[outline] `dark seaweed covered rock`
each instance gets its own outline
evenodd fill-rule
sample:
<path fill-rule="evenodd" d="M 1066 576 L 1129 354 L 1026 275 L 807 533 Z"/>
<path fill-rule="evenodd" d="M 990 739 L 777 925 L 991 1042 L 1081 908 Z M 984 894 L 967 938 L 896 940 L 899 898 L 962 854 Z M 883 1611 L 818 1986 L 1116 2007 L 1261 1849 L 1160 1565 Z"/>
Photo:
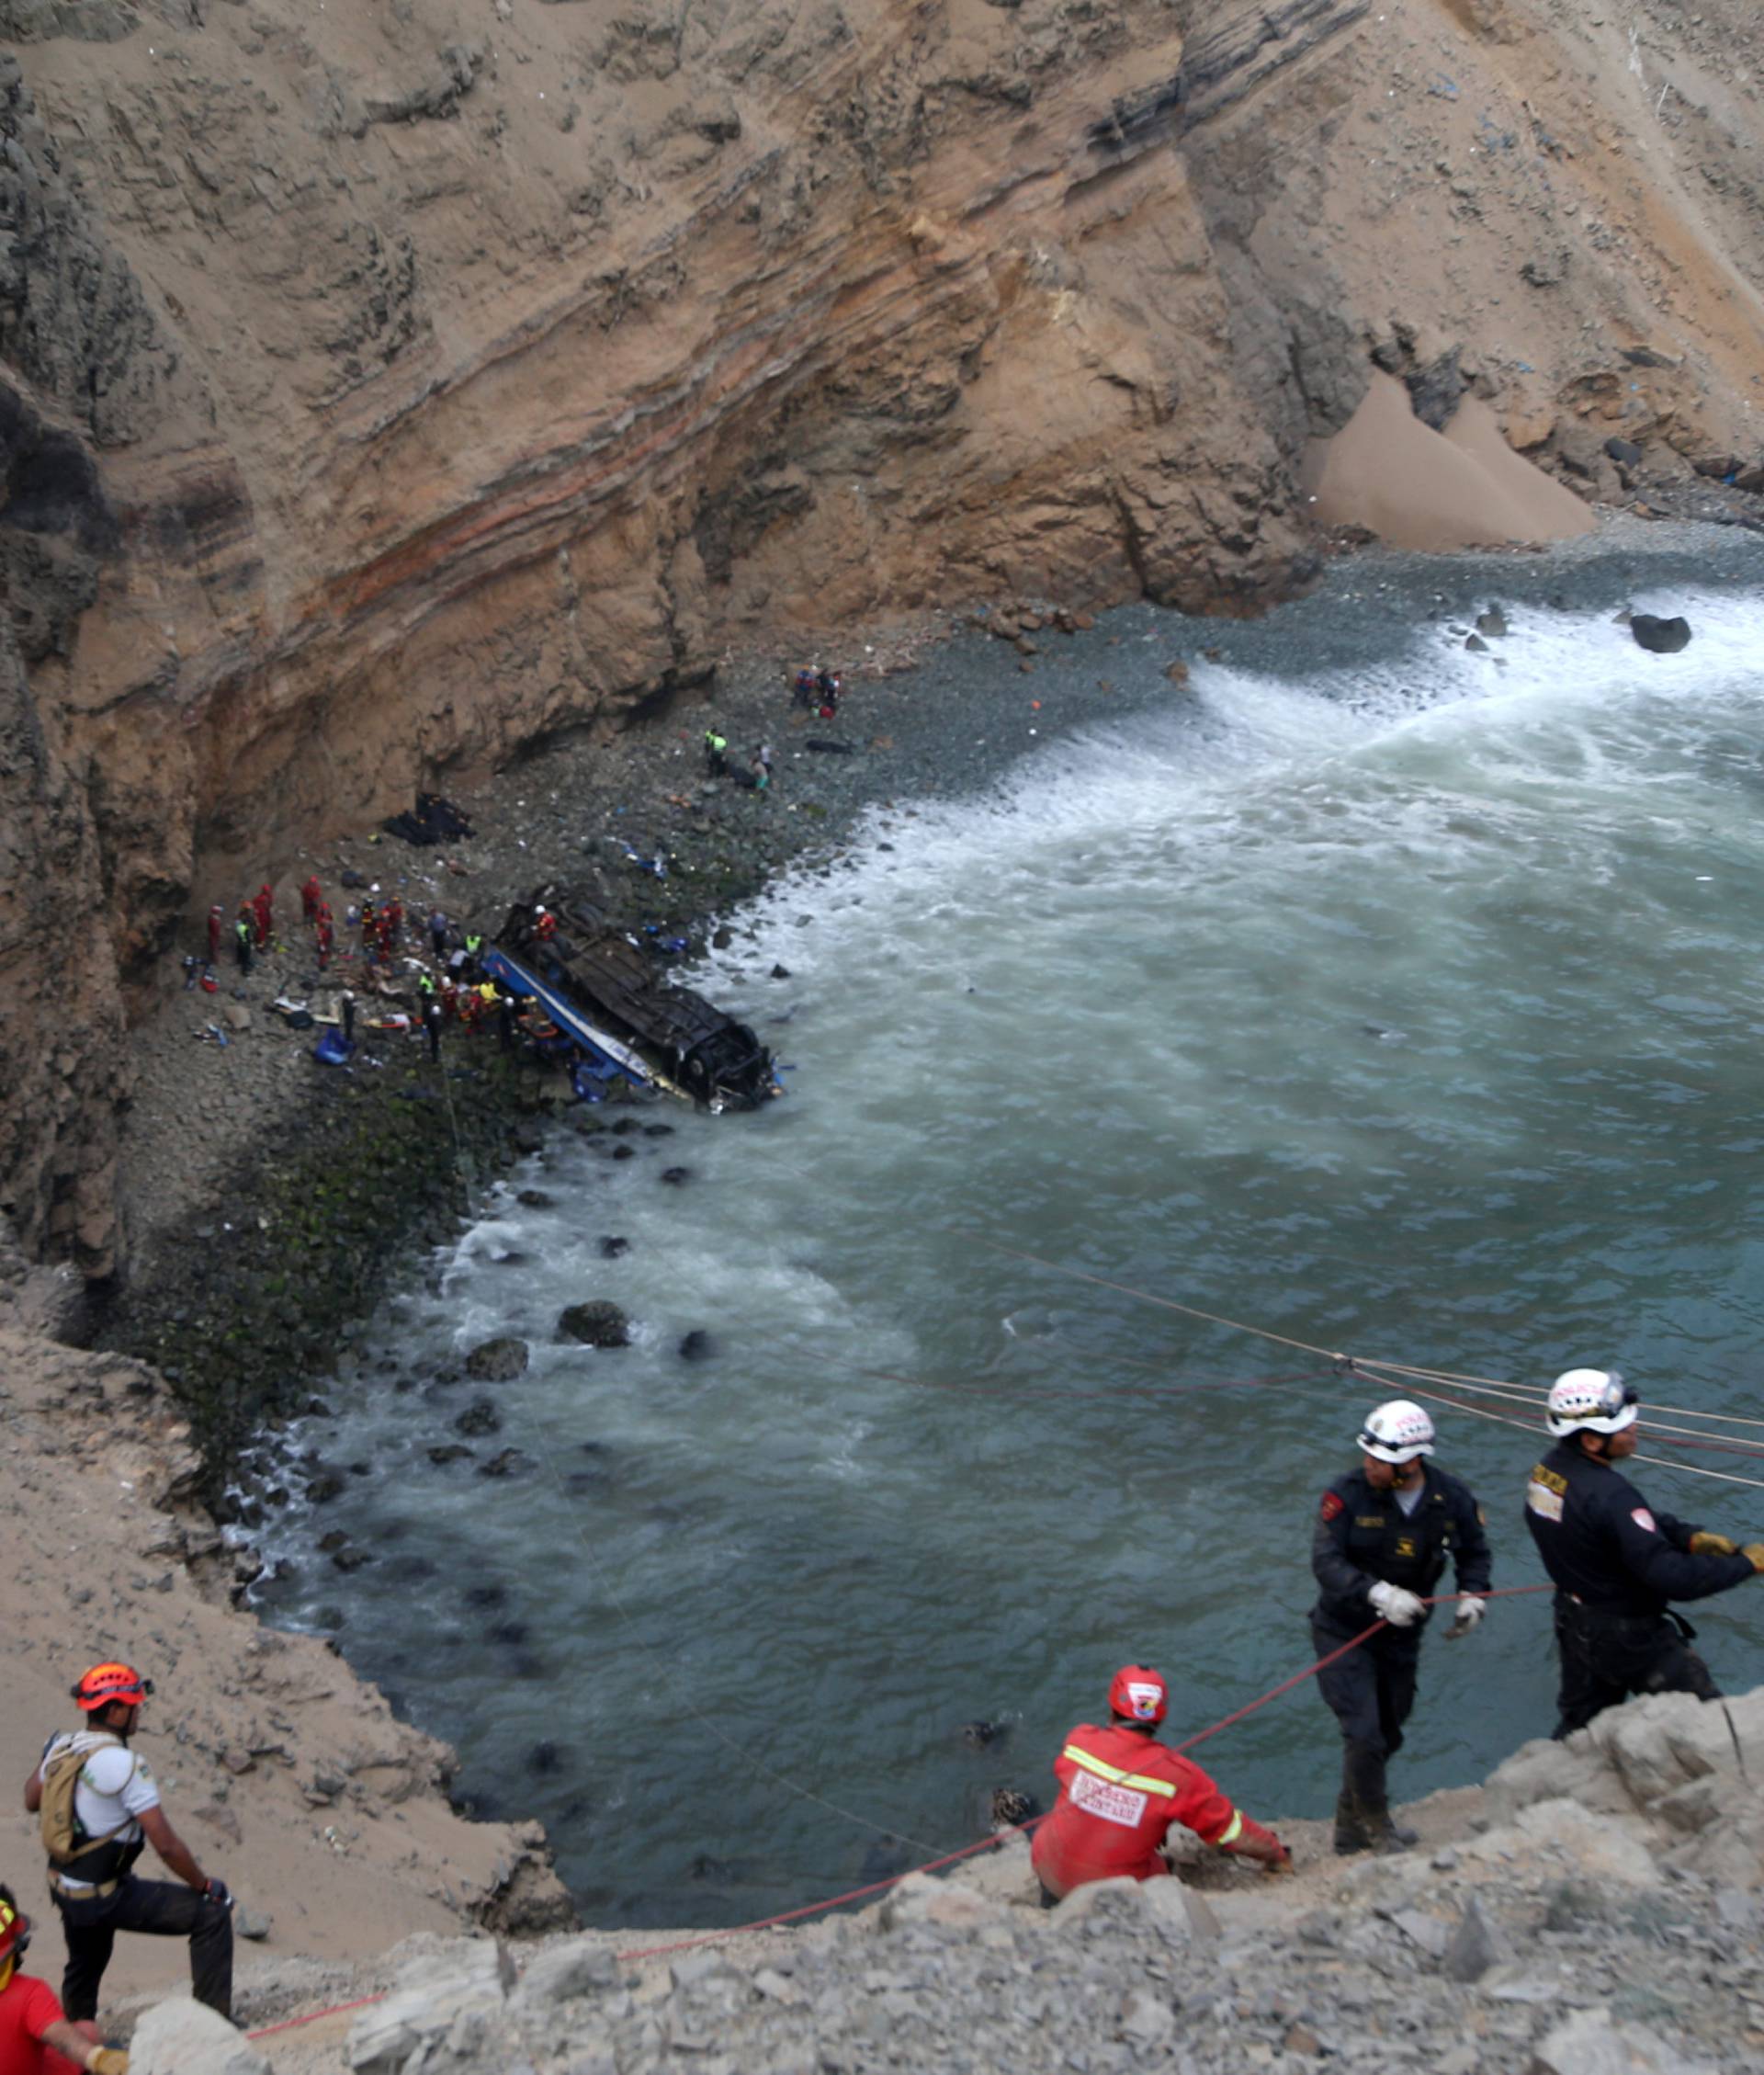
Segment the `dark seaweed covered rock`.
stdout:
<path fill-rule="evenodd" d="M 628 1322 L 625 1313 L 616 1304 L 604 1300 L 592 1300 L 567 1307 L 559 1318 L 559 1329 L 561 1333 L 585 1344 L 605 1348 L 626 1346 L 629 1342 Z"/>
<path fill-rule="evenodd" d="M 465 1366 L 467 1375 L 478 1381 L 499 1383 L 512 1381 L 525 1372 L 528 1366 L 529 1353 L 527 1344 L 517 1337 L 504 1336 L 483 1343 L 468 1355 Z"/>

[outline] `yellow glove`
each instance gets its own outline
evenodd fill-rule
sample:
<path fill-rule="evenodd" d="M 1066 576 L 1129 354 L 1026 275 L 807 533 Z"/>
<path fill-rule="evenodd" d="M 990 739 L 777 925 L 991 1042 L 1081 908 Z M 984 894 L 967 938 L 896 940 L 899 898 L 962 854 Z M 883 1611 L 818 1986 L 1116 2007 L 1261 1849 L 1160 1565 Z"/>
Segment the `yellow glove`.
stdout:
<path fill-rule="evenodd" d="M 96 2046 L 86 2056 L 84 2065 L 89 2075 L 128 2075 L 130 2058 L 125 2050 L 104 2046 Z"/>
<path fill-rule="evenodd" d="M 1738 1553 L 1738 1546 L 1730 1537 L 1710 1531 L 1696 1531 L 1690 1538 L 1688 1547 L 1690 1553 L 1700 1555 L 1716 1555 L 1724 1556 Z"/>
<path fill-rule="evenodd" d="M 1739 1553 L 1744 1553 L 1751 1563 L 1755 1572 L 1764 1573 L 1764 1543 L 1754 1543 L 1745 1546 Z"/>

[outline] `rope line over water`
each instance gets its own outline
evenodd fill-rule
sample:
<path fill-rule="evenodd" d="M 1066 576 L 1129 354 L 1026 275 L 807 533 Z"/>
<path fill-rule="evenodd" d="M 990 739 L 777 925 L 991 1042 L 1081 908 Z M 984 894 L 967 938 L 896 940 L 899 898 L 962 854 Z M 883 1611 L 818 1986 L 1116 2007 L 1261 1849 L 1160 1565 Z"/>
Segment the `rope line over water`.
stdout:
<path fill-rule="evenodd" d="M 978 1234 L 966 1235 L 1000 1254 L 1134 1298 L 1137 1300 L 1318 1356 L 1342 1374 L 1358 1374 L 1385 1388 L 1394 1388 L 1527 1433 L 1546 1434 L 1541 1423 L 1519 1419 L 1475 1406 L 1460 1391 L 1448 1394 L 1412 1381 L 1417 1378 L 1505 1391 L 1518 1388 L 1500 1381 L 1356 1356 L 1150 1292 L 1111 1277 L 1008 1246 Z M 1636 1454 L 1634 1460 L 1721 1481 L 1764 1490 L 1764 1480 L 1676 1459 Z M 1764 1425 L 1764 1422 L 1731 1415 L 1735 1424 Z M 1730 1415 L 1697 1414 L 1705 1420 L 1718 1420 Z"/>

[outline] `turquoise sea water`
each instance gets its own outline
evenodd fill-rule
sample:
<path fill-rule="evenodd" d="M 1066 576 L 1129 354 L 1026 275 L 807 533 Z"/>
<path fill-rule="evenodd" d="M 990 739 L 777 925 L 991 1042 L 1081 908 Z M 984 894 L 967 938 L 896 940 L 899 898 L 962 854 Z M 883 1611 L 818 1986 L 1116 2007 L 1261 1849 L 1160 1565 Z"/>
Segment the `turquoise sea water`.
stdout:
<path fill-rule="evenodd" d="M 1608 617 L 1516 609 L 1497 666 L 1439 628 L 1377 667 L 1276 678 L 1205 663 L 1163 710 L 1053 743 L 986 798 L 875 814 L 849 870 L 775 889 L 704 984 L 750 1015 L 788 1064 L 789 1098 L 750 1119 L 643 1111 L 674 1128 L 620 1163 L 565 1128 L 445 1259 L 375 1321 L 367 1361 L 299 1443 L 372 1468 L 330 1507 L 279 1521 L 266 1546 L 289 1567 L 265 1596 L 277 1619 L 335 1627 L 352 1660 L 462 1752 L 462 1787 L 495 1812 L 539 1814 L 592 1922 L 741 1922 L 981 1834 L 993 1785 L 1049 1795 L 1051 1752 L 1129 1656 L 1159 1663 L 1177 1684 L 1176 1730 L 1209 1722 L 1308 1661 L 1309 1518 L 1374 1393 L 1289 1350 L 1159 1307 L 1165 1297 L 1336 1350 L 1543 1383 L 1571 1362 L 1620 1365 L 1646 1396 L 1759 1417 L 1759 872 L 1764 864 L 1764 609 L 1756 595 L 1635 601 L 1690 612 L 1698 638 L 1679 657 L 1646 657 Z M 1474 1778 L 1554 1718 L 1546 1599 L 1507 1603 L 1464 1644 L 1430 1638 L 1399 1795 Z M 1339 1739 L 1315 1694 L 1303 1689 L 1207 1747 L 1207 1763 L 1257 1814 L 1318 1814 L 1333 1800 Z M 1486 1499 L 1502 1584 L 1536 1577 L 1518 1509 L 1534 1448 L 1527 1434 L 1440 1405 L 1442 1454 Z M 492 1392 L 516 1468 L 503 1480 L 428 1460 L 476 1387 L 432 1382 L 477 1342 L 506 1332 L 532 1342 L 529 1373 Z M 1764 1608 L 1742 1590 L 1698 1614 L 1709 1656 L 1730 1688 L 1764 1679 Z M 1660 1505 L 1731 1529 L 1764 1533 L 1764 1490 L 1642 1469 Z M 555 1344 L 558 1310 L 587 1296 L 626 1307 L 638 1344 L 612 1354 Z M 312 1545 L 340 1526 L 376 1559 L 344 1578 Z M 1006 1733 L 978 1751 L 959 1732 L 981 1718 Z M 715 1343 L 702 1364 L 676 1352 L 695 1328 Z"/>

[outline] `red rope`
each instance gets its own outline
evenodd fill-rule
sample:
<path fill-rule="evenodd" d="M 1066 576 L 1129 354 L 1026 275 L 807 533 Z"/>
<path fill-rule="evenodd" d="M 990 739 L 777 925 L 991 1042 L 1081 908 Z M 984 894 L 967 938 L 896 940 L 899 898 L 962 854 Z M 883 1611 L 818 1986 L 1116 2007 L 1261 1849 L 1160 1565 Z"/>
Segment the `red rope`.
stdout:
<path fill-rule="evenodd" d="M 777 1927 L 880 1894 L 915 1873 L 932 1873 L 978 1854 L 1001 1847 L 1006 1833 L 999 1832 L 903 1872 L 821 1900 L 739 1925 L 708 1932 L 661 1945 L 620 1951 L 613 1956 L 623 1963 L 667 1956 L 747 1933 Z M 1382 1618 L 1343 1644 L 1227 1716 L 1170 1748 L 1184 1752 L 1249 1717 L 1351 1651 L 1389 1624 Z M 260 2037 L 383 2001 L 383 1996 L 373 1996 L 324 2009 L 249 2033 L 248 2037 Z M 1423 1602 L 1430 1605 L 1466 1596 L 1487 1599 L 1526 1595 L 1554 1589 L 1544 1583 L 1470 1594 L 1456 1593 L 1435 1595 Z M 1045 1814 L 1011 1827 L 1011 1834 L 1025 1835 L 1046 1818 Z"/>

